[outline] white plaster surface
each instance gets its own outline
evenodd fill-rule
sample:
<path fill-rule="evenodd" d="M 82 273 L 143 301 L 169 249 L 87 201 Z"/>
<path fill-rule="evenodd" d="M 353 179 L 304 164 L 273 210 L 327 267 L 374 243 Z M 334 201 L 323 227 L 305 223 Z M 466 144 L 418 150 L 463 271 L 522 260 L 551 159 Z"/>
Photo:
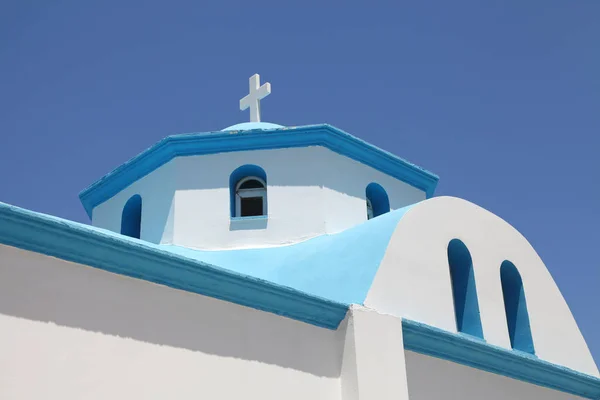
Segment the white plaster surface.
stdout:
<path fill-rule="evenodd" d="M 0 246 L 0 399 L 249 399 L 340 399 L 341 344 L 338 333 L 268 313 L 122 276 L 6 246 Z"/>
<path fill-rule="evenodd" d="M 346 319 L 340 329 L 346 331 L 343 360 L 341 373 L 342 395 L 343 400 L 364 400 L 368 399 L 387 400 L 408 400 L 408 393 L 402 331 L 402 322 L 401 318 L 381 314 L 357 305 L 352 305 Z"/>
<path fill-rule="evenodd" d="M 174 219 L 174 202 L 176 186 L 176 165 L 172 160 L 149 174 L 143 177 L 108 200 L 94 208 L 92 214 L 92 225 L 115 232 L 120 233 L 121 229 L 121 221 L 123 209 L 128 200 L 134 195 L 139 194 L 142 198 L 142 213 L 141 238 L 151 243 L 172 243 L 173 239 Z"/>
<path fill-rule="evenodd" d="M 403 350 L 401 319 L 355 305 L 337 331 L 319 328 L 280 316 L 126 277 L 35 253 L 0 245 L 0 399 L 198 399 L 293 399 L 366 400 L 399 399 L 424 400 L 444 398 L 474 399 L 529 399 L 562 400 L 576 397 L 501 376 Z"/>
<path fill-rule="evenodd" d="M 382 185 L 388 193 L 391 208 L 396 209 L 425 199 L 424 192 L 372 168 L 319 146 L 314 147 L 248 151 L 198 156 L 178 157 L 128 187 L 93 210 L 93 225 L 119 232 L 123 206 L 133 194 L 142 195 L 142 239 L 156 243 L 166 243 L 207 250 L 275 246 L 296 243 L 322 234 L 339 232 L 366 221 L 365 189 L 369 183 L 376 182 Z M 268 221 L 248 223 L 230 220 L 229 176 L 237 167 L 252 163 L 263 168 L 267 174 L 268 197 Z"/>
<path fill-rule="evenodd" d="M 490 212 L 464 200 L 448 197 L 437 197 L 417 204 L 404 215 L 396 228 L 364 305 L 382 312 L 422 322 L 456 333 L 456 327 L 447 254 L 448 243 L 455 238 L 462 240 L 468 248 L 472 257 L 484 338 L 489 343 L 507 348 L 511 348 L 506 319 L 500 277 L 500 265 L 505 260 L 512 261 L 521 274 L 528 308 L 532 334 L 536 355 L 541 359 L 598 377 L 598 370 L 568 306 L 543 262 L 525 238 L 509 224 Z"/>
<path fill-rule="evenodd" d="M 583 399 L 577 396 L 539 386 L 454 363 L 444 360 L 408 351 L 406 351 L 406 357 L 409 396 L 411 400 L 455 399 L 516 400 L 556 400 Z"/>

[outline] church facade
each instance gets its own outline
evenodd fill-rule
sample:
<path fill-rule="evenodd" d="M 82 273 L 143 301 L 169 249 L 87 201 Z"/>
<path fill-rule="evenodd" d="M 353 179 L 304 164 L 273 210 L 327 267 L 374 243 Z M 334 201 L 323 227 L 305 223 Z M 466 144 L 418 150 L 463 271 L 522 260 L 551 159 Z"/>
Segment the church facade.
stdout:
<path fill-rule="evenodd" d="M 600 399 L 600 375 L 579 328 L 549 271 L 528 241 L 506 221 L 463 199 L 434 196 L 438 176 L 329 125 L 286 127 L 260 121 L 260 102 L 272 89 L 255 75 L 250 79 L 250 94 L 240 102 L 240 109 L 250 108 L 251 121 L 216 132 L 169 136 L 92 184 L 79 195 L 92 223 L 85 225 L 0 203 L 0 398 L 125 399 L 245 399 L 420 400 L 441 399 Z"/>

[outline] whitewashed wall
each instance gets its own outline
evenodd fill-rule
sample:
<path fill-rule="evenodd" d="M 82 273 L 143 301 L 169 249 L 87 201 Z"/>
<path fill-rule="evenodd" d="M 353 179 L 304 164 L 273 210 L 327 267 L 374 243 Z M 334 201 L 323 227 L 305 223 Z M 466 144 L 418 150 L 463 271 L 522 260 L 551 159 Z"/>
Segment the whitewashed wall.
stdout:
<path fill-rule="evenodd" d="M 409 396 L 411 400 L 453 399 L 518 400 L 557 400 L 580 399 L 583 398 L 554 390 L 472 368 L 441 359 L 406 351 L 405 354 Z"/>
<path fill-rule="evenodd" d="M 500 277 L 500 266 L 504 260 L 512 261 L 521 274 L 528 309 L 532 335 L 536 355 L 541 359 L 598 377 L 598 370 L 567 304 L 543 262 L 525 238 L 515 229 L 502 219 L 480 207 L 461 199 L 446 197 L 437 197 L 417 204 L 406 213 L 397 225 L 364 305 L 379 311 L 421 322 L 456 333 L 455 316 L 447 254 L 447 247 L 450 240 L 457 238 L 463 241 L 471 253 L 484 337 L 486 342 L 511 349 L 506 319 Z"/>
<path fill-rule="evenodd" d="M 92 225 L 112 231 L 120 233 L 121 229 L 121 219 L 124 206 L 133 195 L 139 194 L 142 198 L 142 215 L 141 238 L 152 243 L 172 243 L 173 239 L 174 217 L 174 201 L 176 189 L 176 164 L 172 160 L 144 177 L 143 177 L 108 200 L 94 208 L 92 214 Z"/>
<path fill-rule="evenodd" d="M 388 193 L 391 209 L 400 208 L 425 199 L 424 192 L 365 165 L 321 147 L 249 151 L 199 156 L 178 157 L 133 184 L 93 210 L 93 225 L 119 232 L 123 205 L 134 194 L 141 194 L 143 203 L 142 239 L 157 243 L 169 243 L 201 249 L 218 249 L 273 246 L 294 243 L 327 233 L 339 232 L 366 220 L 365 188 L 369 183 L 376 182 L 382 185 Z M 229 176 L 235 169 L 246 164 L 254 164 L 263 168 L 268 176 L 268 221 L 230 221 Z"/>
<path fill-rule="evenodd" d="M 0 399 L 200 399 L 340 399 L 341 343 L 335 331 L 323 329 L 272 314 L 110 273 L 10 247 L 0 245 Z"/>
<path fill-rule="evenodd" d="M 401 319 L 355 305 L 337 331 L 319 328 L 280 316 L 114 274 L 0 244 L 0 398 L 25 400 L 42 398 L 79 399 L 287 399 L 370 400 L 374 399 L 425 400 L 444 398 L 477 399 L 531 399 L 560 400 L 577 397 L 404 350 Z"/>

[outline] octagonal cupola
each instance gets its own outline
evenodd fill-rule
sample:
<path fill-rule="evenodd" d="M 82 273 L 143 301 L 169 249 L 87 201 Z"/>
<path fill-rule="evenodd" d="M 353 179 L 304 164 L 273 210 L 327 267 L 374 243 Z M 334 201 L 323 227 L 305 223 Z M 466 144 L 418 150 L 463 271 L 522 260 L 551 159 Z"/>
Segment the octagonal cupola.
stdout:
<path fill-rule="evenodd" d="M 99 180 L 80 193 L 81 201 L 92 220 L 92 225 L 151 242 L 208 250 L 281 246 L 306 240 L 321 235 L 340 232 L 391 210 L 419 202 L 432 195 L 438 180 L 437 176 L 334 127 L 326 124 L 289 127 L 260 121 L 260 101 L 272 91 L 269 84 L 260 85 L 259 76 L 255 74 L 250 80 L 250 94 L 240 101 L 240 109 L 250 108 L 250 122 L 234 125 L 219 131 L 168 136 Z"/>

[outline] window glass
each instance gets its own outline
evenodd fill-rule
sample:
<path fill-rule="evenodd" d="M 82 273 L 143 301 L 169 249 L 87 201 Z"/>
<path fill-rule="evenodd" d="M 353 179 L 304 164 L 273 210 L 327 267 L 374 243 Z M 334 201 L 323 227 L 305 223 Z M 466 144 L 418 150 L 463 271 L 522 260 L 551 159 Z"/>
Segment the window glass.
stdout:
<path fill-rule="evenodd" d="M 246 198 L 241 198 L 241 217 L 254 216 L 259 216 L 263 215 L 263 197 L 248 197 Z"/>

